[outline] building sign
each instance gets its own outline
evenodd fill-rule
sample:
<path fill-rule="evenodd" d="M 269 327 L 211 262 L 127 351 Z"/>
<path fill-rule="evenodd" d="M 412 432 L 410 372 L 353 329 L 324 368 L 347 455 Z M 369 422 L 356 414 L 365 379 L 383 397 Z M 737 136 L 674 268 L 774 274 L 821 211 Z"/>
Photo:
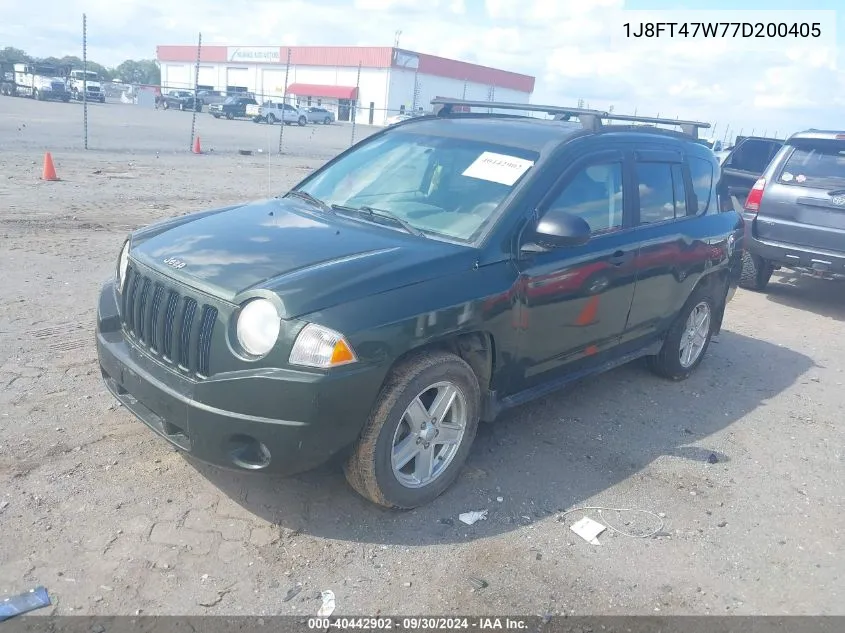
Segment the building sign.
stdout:
<path fill-rule="evenodd" d="M 281 51 L 279 47 L 229 47 L 227 50 L 227 59 L 231 62 L 247 62 L 270 63 L 281 63 Z"/>
<path fill-rule="evenodd" d="M 399 50 L 394 50 L 394 65 L 401 68 L 406 68 L 415 70 L 419 68 L 419 57 L 416 55 L 404 52 Z"/>

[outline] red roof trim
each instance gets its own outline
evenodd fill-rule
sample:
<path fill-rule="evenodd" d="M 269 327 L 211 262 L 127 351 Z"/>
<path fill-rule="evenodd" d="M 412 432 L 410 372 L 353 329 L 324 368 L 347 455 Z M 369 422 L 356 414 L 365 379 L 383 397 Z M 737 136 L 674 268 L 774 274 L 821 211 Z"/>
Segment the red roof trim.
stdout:
<path fill-rule="evenodd" d="M 328 98 L 347 99 L 353 100 L 357 98 L 358 94 L 358 88 L 354 87 L 323 85 L 295 83 L 288 86 L 287 93 L 299 96 L 304 96 Z"/>
<path fill-rule="evenodd" d="M 318 46 L 297 46 L 292 47 L 279 47 L 279 62 L 256 61 L 251 63 L 263 65 L 284 66 L 290 49 L 291 65 L 341 67 L 357 67 L 359 63 L 365 68 L 386 68 L 397 67 L 394 61 L 396 51 L 419 58 L 419 73 L 482 84 L 529 93 L 533 92 L 536 79 L 531 76 L 441 57 L 386 47 Z M 189 45 L 159 45 L 157 49 L 157 58 L 159 62 L 196 63 L 197 47 Z M 203 45 L 200 52 L 200 63 L 228 63 L 228 52 L 230 47 L 217 45 Z"/>

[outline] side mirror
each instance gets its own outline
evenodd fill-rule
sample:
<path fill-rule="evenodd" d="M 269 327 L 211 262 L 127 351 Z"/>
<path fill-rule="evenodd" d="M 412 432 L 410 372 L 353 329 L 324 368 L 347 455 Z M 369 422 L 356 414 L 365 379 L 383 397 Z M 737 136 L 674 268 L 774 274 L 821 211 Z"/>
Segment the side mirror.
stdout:
<path fill-rule="evenodd" d="M 578 246 L 587 243 L 591 236 L 591 229 L 589 225 L 582 217 L 571 214 L 562 208 L 551 208 L 540 219 L 523 250 L 532 251 Z"/>

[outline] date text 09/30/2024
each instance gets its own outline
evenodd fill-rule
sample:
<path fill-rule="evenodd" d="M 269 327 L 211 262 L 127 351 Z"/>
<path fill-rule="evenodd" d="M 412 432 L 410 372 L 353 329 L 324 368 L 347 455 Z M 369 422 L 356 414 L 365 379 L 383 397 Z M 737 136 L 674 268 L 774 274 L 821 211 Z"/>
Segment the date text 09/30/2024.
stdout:
<path fill-rule="evenodd" d="M 808 38 L 817 39 L 822 37 L 821 23 L 795 22 L 791 23 L 783 22 L 674 22 L 627 22 L 622 25 L 625 38 L 657 38 L 661 37 L 706 38 L 752 38 L 785 39 Z"/>
<path fill-rule="evenodd" d="M 315 617 L 307 619 L 307 628 L 311 630 L 376 630 L 425 631 L 447 631 L 451 630 L 462 631 L 489 630 L 526 630 L 530 627 L 527 619 L 507 617 L 478 617 L 474 618 L 458 617 L 405 617 L 401 618 L 387 617 L 359 617 L 339 618 Z"/>

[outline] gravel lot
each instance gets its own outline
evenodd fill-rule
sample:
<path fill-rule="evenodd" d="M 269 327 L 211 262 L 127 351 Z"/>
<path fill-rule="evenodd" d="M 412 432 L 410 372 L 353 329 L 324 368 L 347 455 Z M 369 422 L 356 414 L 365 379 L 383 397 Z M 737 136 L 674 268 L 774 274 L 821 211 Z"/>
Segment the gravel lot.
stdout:
<path fill-rule="evenodd" d="M 777 274 L 767 295 L 739 291 L 728 310 L 725 326 L 694 378 L 674 385 L 634 364 L 507 414 L 495 424 L 483 425 L 466 469 L 455 487 L 430 506 L 406 514 L 383 511 L 354 496 L 335 465 L 287 481 L 233 474 L 190 463 L 117 405 L 101 383 L 92 336 L 96 295 L 102 281 L 111 275 L 124 233 L 157 219 L 205 207 L 276 194 L 349 145 L 352 129 L 349 125 L 286 127 L 283 156 L 277 155 L 279 127 L 196 117 L 204 155 L 188 153 L 192 113 L 141 110 L 130 105 L 90 105 L 90 151 L 82 150 L 82 106 L 2 98 L 0 126 L 0 458 L 0 596 L 46 585 L 58 614 L 316 614 L 320 590 L 333 589 L 337 598 L 336 614 L 845 614 L 843 542 L 843 407 L 845 399 L 844 285 Z M 567 529 L 580 513 L 560 517 L 560 510 L 581 505 L 645 509 L 663 516 L 606 512 L 603 519 L 623 530 L 660 533 L 644 540 L 605 532 L 598 547 L 586 543 Z M 40 182 L 43 154 L 51 150 L 61 182 Z M 461 511 L 489 509 L 488 519 L 469 527 L 457 521 Z M 468 578 L 483 579 L 488 586 L 477 590 Z M 301 593 L 287 601 L 289 590 L 301 584 Z M 265 150 L 244 157 L 238 149 Z"/>

